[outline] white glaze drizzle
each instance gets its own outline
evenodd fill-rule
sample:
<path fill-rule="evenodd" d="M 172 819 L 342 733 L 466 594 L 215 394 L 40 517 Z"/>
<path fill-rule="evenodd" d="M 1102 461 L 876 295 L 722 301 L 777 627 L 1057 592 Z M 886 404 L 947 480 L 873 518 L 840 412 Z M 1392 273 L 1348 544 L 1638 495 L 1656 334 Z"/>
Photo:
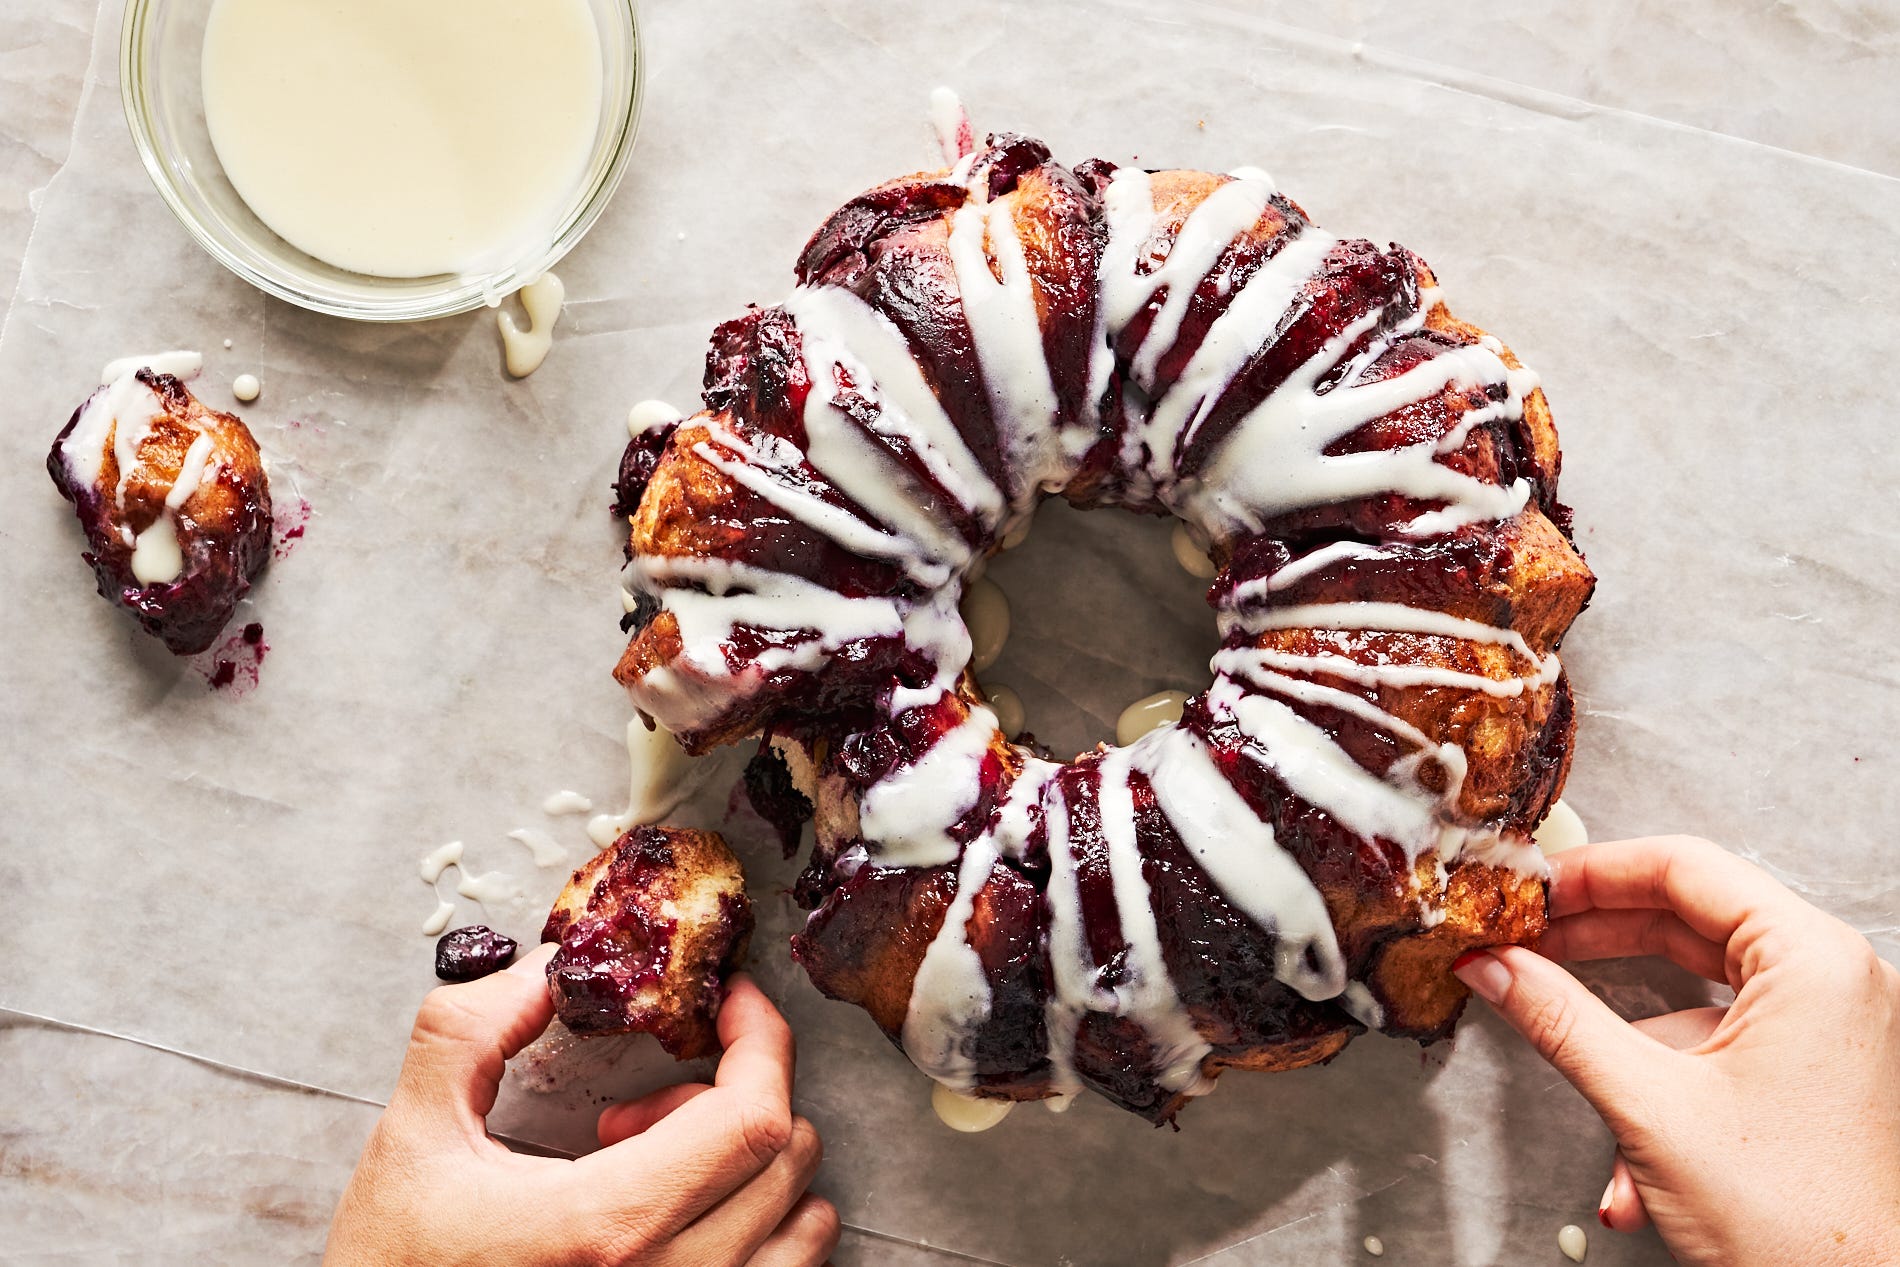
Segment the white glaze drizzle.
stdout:
<path fill-rule="evenodd" d="M 542 812 L 550 816 L 589 813 L 593 807 L 593 800 L 580 793 L 567 789 L 562 789 L 546 797 L 542 804 Z"/>
<path fill-rule="evenodd" d="M 1348 540 L 1331 543 L 1314 549 L 1294 560 L 1265 578 L 1264 583 L 1248 582 L 1236 588 L 1236 595 L 1253 587 L 1263 588 L 1267 592 L 1278 592 L 1340 561 L 1390 558 L 1390 552 L 1378 546 Z"/>
<path fill-rule="evenodd" d="M 194 438 L 183 459 L 179 473 L 165 499 L 164 505 L 169 510 L 176 510 L 184 506 L 204 481 L 215 445 L 214 438 L 204 432 Z"/>
<path fill-rule="evenodd" d="M 799 328 L 807 365 L 815 370 L 812 397 L 827 406 L 835 396 L 836 377 L 829 367 L 842 364 L 859 390 L 880 406 L 876 429 L 907 441 L 937 481 L 988 528 L 993 528 L 1005 512 L 1004 497 L 969 449 L 924 376 L 901 331 L 890 320 L 851 293 L 836 287 L 799 287 L 784 304 Z M 807 403 L 808 420 L 814 406 Z"/>
<path fill-rule="evenodd" d="M 954 212 L 948 247 L 1008 469 L 1016 484 L 1013 496 L 1025 500 L 1066 483 L 1080 454 L 1062 443 L 1061 429 L 1055 425 L 1056 397 L 1037 316 L 1036 293 L 1009 201 L 986 204 L 972 200 Z"/>
<path fill-rule="evenodd" d="M 1260 927 L 1276 934 L 1276 977 L 1308 999 L 1331 999 L 1345 988 L 1345 968 L 1322 897 L 1294 859 L 1280 847 L 1270 826 L 1259 819 L 1217 768 L 1203 742 L 1190 731 L 1174 724 L 1151 732 L 1126 751 L 1133 766 L 1147 776 L 1161 808 L 1184 845 L 1227 900 Z"/>
<path fill-rule="evenodd" d="M 981 789 L 980 781 L 972 776 L 999 729 L 994 714 L 985 706 L 974 706 L 959 724 L 945 732 L 920 756 L 894 770 L 866 789 L 859 802 L 859 828 L 877 862 L 889 866 L 924 867 L 956 862 L 961 848 L 949 830 L 974 806 Z"/>
<path fill-rule="evenodd" d="M 944 163 L 955 164 L 970 154 L 974 145 L 970 120 L 958 95 L 945 85 L 932 90 L 929 97 L 930 116 Z"/>
<path fill-rule="evenodd" d="M 1322 393 L 1315 388 L 1355 341 L 1374 328 L 1382 314 L 1375 312 L 1347 326 L 1269 395 L 1218 446 L 1203 475 L 1177 494 L 1183 506 L 1213 535 L 1260 530 L 1269 520 L 1292 511 L 1395 491 L 1417 500 L 1444 500 L 1448 508 L 1422 514 L 1400 530 L 1419 536 L 1450 530 L 1465 523 L 1508 519 L 1523 509 L 1529 498 L 1529 483 L 1521 478 L 1507 487 L 1486 483 L 1438 463 L 1435 441 L 1379 451 L 1326 455 L 1324 449 L 1369 422 L 1454 387 L 1475 388 L 1506 378 L 1498 356 L 1472 344 L 1453 347 L 1401 373 L 1375 382 L 1359 381 L 1355 374 Z"/>
<path fill-rule="evenodd" d="M 442 933 L 447 927 L 455 911 L 454 903 L 439 898 L 436 908 L 423 922 L 420 929 L 423 935 L 433 937 Z"/>
<path fill-rule="evenodd" d="M 554 273 L 546 273 L 521 288 L 519 297 L 529 324 L 524 330 L 511 313 L 503 309 L 496 315 L 503 343 L 506 369 L 512 377 L 525 377 L 540 367 L 551 348 L 554 326 L 561 312 L 565 296 L 564 284 Z"/>
<path fill-rule="evenodd" d="M 791 517 L 825 535 L 845 549 L 864 558 L 885 560 L 902 565 L 919 584 L 931 587 L 943 584 L 951 574 L 949 568 L 903 537 L 872 525 L 845 508 L 826 501 L 806 487 L 806 455 L 782 438 L 762 434 L 752 443 L 720 427 L 708 426 L 713 439 L 694 444 L 695 454 L 730 478 L 770 502 Z"/>
<path fill-rule="evenodd" d="M 836 362 L 823 358 L 807 362 L 813 381 L 804 412 L 808 461 L 840 492 L 888 526 L 893 536 L 911 545 L 907 562 L 914 574 L 924 560 L 955 570 L 972 561 L 968 543 L 934 510 L 911 477 L 890 454 L 874 443 L 856 422 L 832 403 L 837 394 Z"/>
<path fill-rule="evenodd" d="M 972 1035 L 991 1013 L 992 993 L 980 958 L 966 933 L 977 895 L 989 877 L 998 857 L 994 840 L 981 835 L 965 849 L 959 867 L 956 891 L 937 933 L 919 964 L 912 988 L 912 998 L 927 1000 L 929 1006 L 910 1006 L 902 1032 L 903 1048 L 919 1069 L 945 1087 L 965 1092 L 975 1085 L 974 1064 L 970 1050 Z"/>
<path fill-rule="evenodd" d="M 143 531 L 137 534 L 129 563 L 134 578 L 144 585 L 169 583 L 177 579 L 184 569 L 184 559 L 175 524 L 169 512 L 161 511 L 158 517 Z"/>
<path fill-rule="evenodd" d="M 1140 1025 L 1156 1049 L 1156 1081 L 1166 1090 L 1193 1095 L 1204 1094 L 1213 1084 L 1201 1074 L 1201 1061 L 1211 1050 L 1182 1007 L 1165 966 L 1150 891 L 1142 872 L 1142 857 L 1137 838 L 1129 774 L 1133 767 L 1131 750 L 1121 748 L 1104 756 L 1101 765 L 1098 801 L 1102 836 L 1124 949 L 1124 980 L 1115 987 L 1112 1014 L 1130 1017 Z"/>
<path fill-rule="evenodd" d="M 1271 336 L 1308 277 L 1319 268 L 1335 239 L 1319 230 L 1307 228 L 1258 267 L 1213 323 L 1181 374 L 1153 404 L 1151 415 L 1130 433 L 1149 445 L 1148 468 L 1152 477 L 1164 483 L 1174 480 L 1178 442 L 1198 427 L 1259 347 Z M 1146 376 L 1135 380 L 1147 390 L 1154 390 L 1152 364 Z M 1142 349 L 1157 346 L 1152 331 Z"/>
<path fill-rule="evenodd" d="M 437 882 L 444 870 L 451 866 L 459 866 L 463 855 L 464 846 L 462 841 L 451 841 L 440 846 L 424 855 L 419 862 L 419 873 L 423 881 L 432 885 Z"/>
<path fill-rule="evenodd" d="M 114 508 L 123 513 L 127 488 L 140 463 L 141 452 L 159 418 L 168 416 L 158 392 L 136 376 L 142 367 L 187 378 L 202 368 L 202 357 L 195 352 L 182 351 L 119 359 L 104 367 L 105 385 L 84 403 L 72 431 L 60 444 L 61 457 L 75 481 L 97 488 L 103 475 L 106 453 L 112 453 L 118 476 L 112 491 Z M 183 574 L 186 560 L 175 516 L 214 471 L 215 439 L 199 431 L 188 446 L 155 519 L 136 534 L 127 523 L 119 523 L 119 538 L 132 549 L 127 567 L 140 585 L 170 584 Z"/>
<path fill-rule="evenodd" d="M 1160 358 L 1173 346 L 1199 283 L 1227 252 L 1237 236 L 1255 224 L 1263 214 L 1274 191 L 1269 182 L 1238 179 L 1219 186 L 1192 211 L 1181 226 L 1163 263 L 1145 276 L 1129 275 L 1104 277 L 1103 292 L 1111 333 L 1116 334 L 1165 287 L 1166 291 L 1146 335 L 1131 361 L 1130 372 L 1137 384 L 1151 384 Z M 1138 173 L 1142 195 L 1151 197 L 1145 173 Z"/>
<path fill-rule="evenodd" d="M 494 871 L 471 875 L 462 869 L 455 889 L 459 895 L 478 902 L 486 909 L 507 907 L 522 900 L 524 894 L 519 882 L 505 872 Z"/>
<path fill-rule="evenodd" d="M 630 772 L 627 808 L 620 813 L 595 815 L 587 824 L 588 837 L 598 848 L 605 848 L 634 826 L 655 824 L 667 816 L 708 779 L 716 762 L 710 757 L 695 758 L 687 754 L 670 732 L 660 727 L 650 728 L 638 715 L 628 721 L 625 736 Z M 584 812 L 592 803 L 570 792 L 560 795 L 576 799 L 564 802 L 562 812 Z M 536 865 L 545 865 L 537 852 Z"/>
<path fill-rule="evenodd" d="M 1074 1064 L 1074 1041 L 1077 1025 L 1095 1000 L 1095 970 L 1082 926 L 1079 884 L 1070 837 L 1068 808 L 1060 786 L 1049 782 L 1056 771 L 1051 763 L 1041 762 L 1033 774 L 1048 786 L 1045 815 L 1050 873 L 1044 895 L 1047 911 L 1047 948 L 1052 986 L 1044 1011 L 1051 1069 L 1050 1085 L 1059 1098 L 1071 1098 L 1083 1088 Z M 935 1006 L 935 1001 L 913 991 L 910 1010 Z M 1032 771 L 1026 768 L 1022 777 L 1032 777 Z M 1095 1010 L 1107 1010 L 1106 1000 Z"/>
<path fill-rule="evenodd" d="M 73 429 L 60 444 L 62 458 L 78 483 L 96 487 L 103 472 L 106 452 L 112 452 L 120 474 L 114 496 L 122 508 L 124 487 L 140 446 L 163 409 L 155 392 L 131 373 L 125 373 L 95 393 L 83 404 Z"/>
<path fill-rule="evenodd" d="M 547 833 L 529 828 L 518 828 L 508 832 L 507 837 L 528 848 L 536 868 L 546 868 L 561 865 L 567 861 L 567 851 Z"/>
<path fill-rule="evenodd" d="M 1561 799 L 1552 805 L 1545 818 L 1533 832 L 1533 839 L 1539 850 L 1547 857 L 1588 843 L 1588 832 L 1581 818 L 1567 802 Z"/>
<path fill-rule="evenodd" d="M 1384 1010 L 1364 983 L 1357 981 L 1349 981 L 1339 998 L 1339 1005 L 1368 1029 L 1380 1030 L 1384 1023 Z"/>

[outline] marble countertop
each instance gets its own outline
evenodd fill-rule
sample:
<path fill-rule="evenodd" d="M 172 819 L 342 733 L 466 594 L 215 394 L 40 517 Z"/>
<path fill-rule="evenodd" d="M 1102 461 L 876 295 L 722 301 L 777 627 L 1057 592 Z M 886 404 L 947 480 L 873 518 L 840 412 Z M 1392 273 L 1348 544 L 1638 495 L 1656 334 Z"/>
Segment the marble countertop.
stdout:
<path fill-rule="evenodd" d="M 802 233 L 851 191 L 924 162 L 923 93 L 940 81 L 960 88 L 979 125 L 1039 133 L 1070 161 L 1091 153 L 1214 168 L 1260 162 L 1329 228 L 1403 240 L 1433 261 L 1459 310 L 1499 330 L 1543 377 L 1566 441 L 1565 492 L 1602 588 L 1565 650 L 1584 718 L 1569 796 L 1598 836 L 1696 830 L 1755 857 L 1900 959 L 1900 796 L 1888 738 L 1900 725 L 1888 633 L 1900 602 L 1889 368 L 1899 358 L 1900 10 L 1850 0 L 1425 2 L 976 4 L 952 13 L 849 0 L 793 8 L 755 0 L 653 0 L 643 6 L 653 73 L 634 172 L 597 230 L 564 265 L 571 302 L 547 368 L 508 384 L 487 313 L 391 331 L 320 320 L 254 294 L 195 249 L 145 182 L 117 111 L 118 0 L 44 0 L 0 11 L 0 388 L 13 416 L 0 479 L 0 643 L 10 650 L 0 740 L 9 816 L 0 851 L 0 1262 L 313 1261 L 428 976 L 415 857 L 454 836 L 527 891 L 494 921 L 525 928 L 548 895 L 505 838 L 556 785 L 614 798 L 625 704 L 602 673 L 614 654 L 611 535 L 599 514 L 626 405 L 645 395 L 689 399 L 712 322 L 782 292 Z M 1489 1017 L 1474 1016 L 1449 1050 L 1363 1040 L 1328 1070 L 1228 1081 L 1171 1136 L 1084 1104 L 1064 1120 L 1022 1113 L 980 1138 L 937 1131 L 916 1078 L 857 1014 L 823 1003 L 777 952 L 757 969 L 802 1036 L 800 1099 L 831 1145 L 820 1187 L 846 1214 L 845 1265 L 1354 1262 L 1373 1233 L 1395 1263 L 1555 1262 L 1559 1225 L 1592 1228 L 1591 1264 L 1667 1262 L 1658 1240 L 1596 1232 L 1608 1139 L 1578 1098 Z M 137 640 L 90 590 L 68 514 L 37 467 L 100 363 L 127 350 L 196 344 L 222 375 L 257 369 L 267 385 L 252 422 L 314 514 L 307 543 L 262 585 L 255 601 L 276 645 L 257 690 L 231 699 Z M 1092 742 L 1108 700 L 1174 685 L 1206 635 L 1195 622 L 1145 622 L 1111 655 L 1075 635 L 1169 586 L 1164 539 L 1058 515 L 1046 530 L 1117 576 L 1083 612 L 1032 601 L 1034 549 L 994 573 L 1021 605 L 1002 665 L 1060 744 Z M 1587 979 L 1631 1012 L 1692 1002 L 1700 987 L 1652 965 L 1609 964 Z M 558 1144 L 585 1122 L 515 1093 L 508 1126 Z M 505 612 L 448 626 L 428 612 Z M 768 932 L 794 918 L 773 898 Z"/>

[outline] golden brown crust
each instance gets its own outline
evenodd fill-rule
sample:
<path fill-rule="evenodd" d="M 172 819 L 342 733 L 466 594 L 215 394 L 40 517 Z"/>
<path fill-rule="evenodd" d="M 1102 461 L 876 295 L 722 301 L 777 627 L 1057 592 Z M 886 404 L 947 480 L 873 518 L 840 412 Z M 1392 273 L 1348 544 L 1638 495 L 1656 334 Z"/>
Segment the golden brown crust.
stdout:
<path fill-rule="evenodd" d="M 1386 1028 L 1428 1041 L 1449 1035 L 1469 993 L 1450 971 L 1452 963 L 1467 950 L 1509 944 L 1535 947 L 1547 924 L 1545 882 L 1507 869 L 1463 859 L 1452 868 L 1438 900 L 1444 919 L 1430 929 L 1386 941 L 1377 949 L 1367 974 L 1367 986 L 1386 1014 Z"/>

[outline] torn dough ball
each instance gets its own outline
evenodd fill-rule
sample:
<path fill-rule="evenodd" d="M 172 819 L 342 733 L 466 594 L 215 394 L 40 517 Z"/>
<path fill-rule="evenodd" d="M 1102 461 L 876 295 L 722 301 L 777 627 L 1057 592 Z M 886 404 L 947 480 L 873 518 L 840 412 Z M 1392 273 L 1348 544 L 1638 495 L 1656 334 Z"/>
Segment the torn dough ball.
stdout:
<path fill-rule="evenodd" d="M 694 830 L 640 827 L 628 832 L 575 872 L 550 913 L 541 940 L 561 943 L 548 967 L 549 987 L 559 1019 L 577 1035 L 651 1032 L 671 1055 L 682 1060 L 715 1054 L 720 1049 L 715 1022 L 722 994 L 722 978 L 742 962 L 754 921 L 739 864 L 719 834 Z"/>
<path fill-rule="evenodd" d="M 269 559 L 272 512 L 267 478 L 255 439 L 239 417 L 207 408 L 173 375 L 139 365 L 120 374 L 82 403 L 55 440 L 47 467 L 62 496 L 72 503 L 87 537 L 86 561 L 93 567 L 100 594 L 130 611 L 144 629 L 177 655 L 195 654 L 210 648 Z"/>

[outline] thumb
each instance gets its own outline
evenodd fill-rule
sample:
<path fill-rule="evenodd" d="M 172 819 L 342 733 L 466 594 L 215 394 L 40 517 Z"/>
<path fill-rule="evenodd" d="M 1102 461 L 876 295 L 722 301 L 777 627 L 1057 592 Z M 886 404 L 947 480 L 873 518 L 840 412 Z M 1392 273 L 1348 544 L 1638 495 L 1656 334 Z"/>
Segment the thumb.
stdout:
<path fill-rule="evenodd" d="M 1620 1137 L 1632 1123 L 1628 1111 L 1642 1097 L 1641 1086 L 1654 1084 L 1658 1065 L 1678 1059 L 1674 1051 L 1625 1022 L 1566 970 L 1532 951 L 1513 945 L 1462 954 L 1453 965 L 1453 972 L 1470 990 L 1500 1013 L 1553 1067 L 1575 1086 Z"/>
<path fill-rule="evenodd" d="M 493 1108 L 507 1061 L 544 1031 L 552 1018 L 552 1005 L 545 979 L 546 964 L 555 947 L 543 944 L 505 970 L 469 983 L 437 987 L 426 996 L 418 1012 L 393 1100 L 459 1128 L 483 1132 L 485 1115 Z"/>

